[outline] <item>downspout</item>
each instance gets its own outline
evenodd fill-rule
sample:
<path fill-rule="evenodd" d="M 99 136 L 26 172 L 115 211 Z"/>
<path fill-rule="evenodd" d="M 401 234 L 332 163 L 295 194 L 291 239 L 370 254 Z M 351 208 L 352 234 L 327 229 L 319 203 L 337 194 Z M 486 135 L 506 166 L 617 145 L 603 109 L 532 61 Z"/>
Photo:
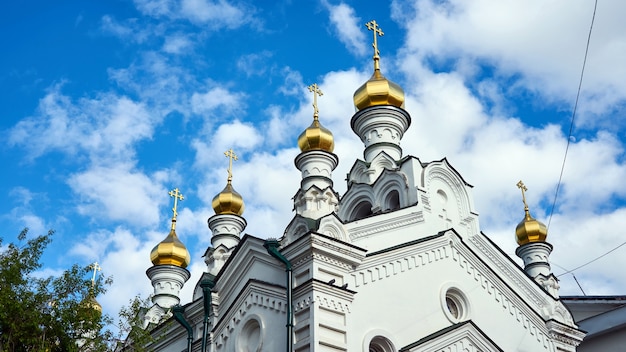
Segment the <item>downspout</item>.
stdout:
<path fill-rule="evenodd" d="M 269 254 L 280 261 L 285 264 L 287 276 L 287 325 L 286 323 L 287 331 L 287 345 L 286 352 L 293 352 L 293 295 L 292 291 L 293 285 L 292 266 L 290 261 L 286 258 L 278 251 L 279 243 L 276 239 L 267 239 L 263 245 L 267 250 Z"/>
<path fill-rule="evenodd" d="M 204 313 L 203 328 L 202 343 L 202 347 L 201 351 L 206 352 L 207 339 L 207 335 L 208 321 L 211 314 L 212 307 L 211 300 L 211 291 L 215 284 L 214 279 L 216 278 L 212 275 L 208 275 L 207 279 L 201 281 L 200 285 L 202 288 L 203 293 Z"/>
<path fill-rule="evenodd" d="M 176 321 L 180 323 L 187 331 L 187 352 L 192 352 L 192 347 L 193 333 L 192 328 L 186 320 L 184 315 L 185 307 L 179 305 L 175 305 L 177 306 L 172 307 L 173 314 Z"/>

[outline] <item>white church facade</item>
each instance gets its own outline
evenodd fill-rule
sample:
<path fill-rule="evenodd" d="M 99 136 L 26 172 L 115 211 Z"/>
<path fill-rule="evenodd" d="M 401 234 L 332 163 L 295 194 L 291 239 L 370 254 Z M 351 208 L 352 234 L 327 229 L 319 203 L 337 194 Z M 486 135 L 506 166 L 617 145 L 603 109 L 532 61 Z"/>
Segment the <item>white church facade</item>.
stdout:
<path fill-rule="evenodd" d="M 363 159 L 354 162 L 347 179 L 347 190 L 342 196 L 334 190 L 332 174 L 340 158 L 333 153 L 333 134 L 321 125 L 317 103 L 318 85 L 309 87 L 315 96 L 313 122 L 297 139 L 301 152 L 294 160 L 303 177 L 293 199 L 295 215 L 280 238 L 267 240 L 245 234 L 244 201 L 233 188 L 231 164 L 226 188 L 213 199 L 214 216 L 208 219 L 212 245 L 205 254 L 206 271 L 198 283 L 189 283 L 189 254 L 175 233 L 176 211 L 169 236 L 150 253 L 154 265 L 146 271 L 154 288 L 153 305 L 145 315 L 145 328 L 158 338 L 148 349 L 156 351 L 370 351 L 381 352 L 404 351 L 505 351 L 554 352 L 575 351 L 585 335 L 559 297 L 557 278 L 552 274 L 548 258 L 553 247 L 546 241 L 547 231 L 543 224 L 531 217 L 528 207 L 519 213 L 522 220 L 515 231 L 519 246 L 516 253 L 525 263 L 522 269 L 481 231 L 472 196 L 472 188 L 446 159 L 429 162 L 404 154 L 400 143 L 412 120 L 405 108 L 403 88 L 385 78 L 380 71 L 376 40 L 378 28 L 374 20 L 367 25 L 374 33 L 374 74 L 354 94 L 355 113 L 350 120 L 351 127 L 364 144 Z M 192 302 L 180 307 L 179 290 L 186 284 L 196 284 Z"/>

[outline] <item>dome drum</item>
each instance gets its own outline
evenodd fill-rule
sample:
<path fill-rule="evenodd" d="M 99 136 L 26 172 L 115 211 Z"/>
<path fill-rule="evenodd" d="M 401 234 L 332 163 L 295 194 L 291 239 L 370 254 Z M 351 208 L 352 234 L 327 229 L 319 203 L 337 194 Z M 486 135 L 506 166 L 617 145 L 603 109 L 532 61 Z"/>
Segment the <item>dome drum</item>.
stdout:
<path fill-rule="evenodd" d="M 187 269 L 174 265 L 161 265 L 157 266 L 153 266 L 146 271 L 147 276 L 149 277 L 154 288 L 154 295 L 152 299 L 153 302 L 163 308 L 169 308 L 179 303 L 180 302 L 179 295 L 180 291 L 184 284 L 190 277 L 190 273 Z"/>
<path fill-rule="evenodd" d="M 239 243 L 239 236 L 247 224 L 246 220 L 240 216 L 232 214 L 218 214 L 211 216 L 208 220 L 208 226 L 212 233 L 211 241 L 213 246 L 216 247 L 220 244 L 224 244 L 227 248 L 231 248 L 235 246 Z"/>
<path fill-rule="evenodd" d="M 401 153 L 400 142 L 404 134 L 410 126 L 411 120 L 410 116 L 405 110 L 391 106 L 374 106 L 358 112 L 352 117 L 351 124 L 352 129 L 361 139 L 366 147 L 365 160 L 369 162 L 383 150 L 395 160 L 399 160 L 402 156 Z M 379 148 L 370 148 L 375 145 L 379 145 Z"/>
<path fill-rule="evenodd" d="M 326 151 L 318 150 L 311 150 L 313 151 L 304 152 L 300 154 L 295 158 L 294 162 L 296 166 L 301 172 L 302 181 L 301 182 L 301 189 L 306 190 L 312 186 L 315 185 L 321 189 L 331 186 L 331 188 L 333 183 L 331 178 L 332 172 L 338 165 L 338 157 L 334 154 Z"/>
<path fill-rule="evenodd" d="M 517 248 L 515 254 L 523 260 L 524 264 L 524 270 L 532 277 L 536 277 L 539 275 L 548 276 L 552 272 L 549 263 L 549 256 L 553 248 L 551 244 L 547 242 L 529 242 Z"/>

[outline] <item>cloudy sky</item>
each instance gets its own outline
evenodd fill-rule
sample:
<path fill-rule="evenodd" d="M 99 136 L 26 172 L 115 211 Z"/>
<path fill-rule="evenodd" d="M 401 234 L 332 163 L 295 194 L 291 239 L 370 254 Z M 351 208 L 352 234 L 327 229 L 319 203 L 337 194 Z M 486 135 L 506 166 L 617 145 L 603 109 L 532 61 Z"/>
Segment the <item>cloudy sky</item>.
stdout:
<path fill-rule="evenodd" d="M 44 273 L 56 273 L 74 263 L 86 265 L 97 260 L 114 283 L 107 294 L 97 298 L 107 312 L 113 314 L 136 293 L 146 296 L 153 291 L 146 273 L 151 248 L 168 234 L 172 203 L 167 192 L 177 186 L 186 197 L 179 209 L 177 232 L 190 251 L 192 277 L 183 292 L 183 303 L 191 299 L 191 289 L 205 266 L 201 257 L 211 240 L 206 220 L 212 215 L 211 200 L 226 184 L 228 161 L 223 152 L 232 147 L 239 156 L 233 171 L 233 185 L 246 201 L 247 233 L 260 237 L 279 237 L 293 215 L 291 198 L 299 187 L 300 174 L 292 162 L 298 152 L 297 135 L 312 122 L 312 96 L 305 87 L 316 82 L 325 94 L 319 98 L 320 121 L 334 133 L 340 164 L 333 174 L 337 192 L 345 192 L 344 176 L 356 158 L 362 158 L 363 146 L 351 130 L 352 94 L 372 73 L 372 37 L 363 24 L 375 18 L 385 33 L 379 40 L 382 72 L 405 89 L 412 124 L 402 143 L 405 152 L 428 162 L 446 157 L 472 186 L 483 232 L 515 259 L 514 227 L 524 217 L 518 182 L 521 178 L 528 187 L 527 197 L 533 216 L 550 225 L 548 241 L 555 246 L 551 257 L 555 274 L 560 275 L 610 251 L 626 242 L 626 121 L 624 117 L 626 97 L 626 2 L 602 1 L 598 4 L 579 103 L 555 212 L 549 217 L 562 165 L 594 7 L 594 0 L 460 1 L 260 1 L 190 0 L 34 1 L 9 1 L 0 12 L 0 45 L 4 48 L 0 60 L 0 154 L 2 159 L 0 221 L 4 243 L 13 241 L 24 226 L 35 235 L 54 228 L 55 238 L 44 258 Z M 626 245 L 573 272 L 587 295 L 626 294 Z M 563 295 L 582 294 L 571 273 L 560 276 Z"/>

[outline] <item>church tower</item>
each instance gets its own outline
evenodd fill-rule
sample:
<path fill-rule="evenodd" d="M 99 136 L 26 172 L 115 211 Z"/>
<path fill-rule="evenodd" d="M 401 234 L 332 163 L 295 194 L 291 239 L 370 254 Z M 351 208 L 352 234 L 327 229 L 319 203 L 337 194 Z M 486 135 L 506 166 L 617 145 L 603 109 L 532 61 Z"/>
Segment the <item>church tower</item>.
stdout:
<path fill-rule="evenodd" d="M 338 194 L 333 190 L 332 171 L 338 166 L 338 157 L 333 153 L 334 145 L 333 134 L 319 123 L 319 111 L 317 97 L 324 95 L 315 82 L 307 88 L 314 95 L 313 104 L 314 111 L 312 124 L 299 135 L 298 144 L 301 152 L 295 159 L 295 165 L 301 171 L 302 177 L 300 188 L 294 197 L 294 209 L 299 216 L 316 220 L 335 211 L 338 203 Z"/>
<path fill-rule="evenodd" d="M 233 189 L 232 182 L 232 163 L 237 160 L 237 156 L 231 148 L 223 154 L 229 158 L 229 162 L 227 184 L 223 190 L 212 199 L 212 206 L 215 214 L 208 219 L 208 226 L 212 233 L 211 241 L 212 247 L 209 248 L 205 254 L 205 262 L 208 267 L 208 272 L 213 275 L 217 275 L 220 270 L 240 241 L 240 234 L 245 228 L 247 224 L 246 220 L 241 216 L 244 211 L 244 202 L 242 196 Z"/>
<path fill-rule="evenodd" d="M 168 313 L 170 308 L 180 303 L 179 293 L 185 283 L 190 277 L 190 273 L 186 268 L 190 262 L 190 255 L 187 249 L 178 237 L 175 230 L 176 228 L 177 209 L 178 201 L 184 200 L 184 196 L 180 193 L 178 188 L 169 192 L 170 197 L 174 198 L 173 214 L 170 231 L 166 238 L 154 247 L 150 254 L 150 258 L 153 264 L 146 272 L 152 283 L 154 290 L 152 300 L 154 304 L 147 312 L 144 321 L 144 327 L 151 323 L 159 323 L 162 317 Z"/>
<path fill-rule="evenodd" d="M 519 246 L 516 250 L 516 255 L 522 259 L 524 263 L 524 271 L 555 298 L 559 297 L 558 291 L 559 287 L 558 280 L 551 271 L 549 260 L 549 256 L 553 248 L 551 244 L 546 242 L 547 234 L 547 227 L 542 223 L 531 216 L 529 210 L 525 197 L 525 192 L 527 188 L 522 181 L 519 181 L 516 187 L 521 188 L 525 214 L 524 219 L 516 226 L 516 240 Z"/>
<path fill-rule="evenodd" d="M 374 51 L 374 72 L 371 78 L 354 92 L 354 103 L 357 113 L 352 117 L 351 124 L 352 129 L 360 138 L 365 145 L 364 156 L 365 161 L 369 163 L 378 155 L 383 152 L 396 161 L 401 159 L 403 153 L 399 143 L 410 124 L 410 117 L 404 109 L 404 92 L 400 86 L 384 77 L 380 69 L 380 53 L 378 49 L 377 37 L 384 34 L 375 20 L 366 23 L 367 29 L 373 31 L 374 39 L 373 43 Z"/>

